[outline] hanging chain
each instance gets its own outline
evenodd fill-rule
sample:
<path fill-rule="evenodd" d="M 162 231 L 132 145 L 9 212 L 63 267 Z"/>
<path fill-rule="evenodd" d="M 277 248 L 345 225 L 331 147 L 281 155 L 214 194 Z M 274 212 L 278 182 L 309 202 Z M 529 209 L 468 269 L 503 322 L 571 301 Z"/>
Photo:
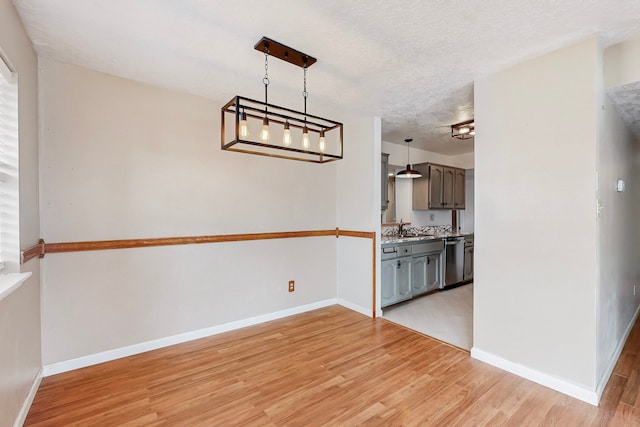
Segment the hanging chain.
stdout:
<path fill-rule="evenodd" d="M 304 113 L 306 117 L 307 107 L 307 99 L 308 95 L 307 88 L 307 69 L 306 60 L 303 69 L 304 73 L 303 76 L 303 89 L 304 107 Z M 305 120 L 306 122 L 306 118 L 305 116 Z"/>
<path fill-rule="evenodd" d="M 265 75 L 263 79 L 263 83 L 265 87 L 265 103 L 266 105 L 268 102 L 268 86 L 270 82 L 268 76 L 268 56 L 269 52 L 267 47 L 266 45 L 264 49 L 265 59 Z M 267 112 L 267 108 L 265 104 L 265 110 Z"/>

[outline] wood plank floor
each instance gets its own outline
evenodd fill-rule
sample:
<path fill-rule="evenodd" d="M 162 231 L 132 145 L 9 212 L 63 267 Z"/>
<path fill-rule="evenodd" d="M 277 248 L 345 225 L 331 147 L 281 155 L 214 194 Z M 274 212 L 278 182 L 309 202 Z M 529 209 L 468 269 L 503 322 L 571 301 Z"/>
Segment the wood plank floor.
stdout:
<path fill-rule="evenodd" d="M 600 407 L 594 407 L 470 358 L 468 353 L 381 319 L 373 320 L 339 306 L 322 309 L 46 378 L 42 382 L 26 421 L 25 426 L 186 426 L 273 425 L 308 426 L 323 425 L 512 426 L 640 426 L 640 326 L 635 326 L 603 397 Z"/>

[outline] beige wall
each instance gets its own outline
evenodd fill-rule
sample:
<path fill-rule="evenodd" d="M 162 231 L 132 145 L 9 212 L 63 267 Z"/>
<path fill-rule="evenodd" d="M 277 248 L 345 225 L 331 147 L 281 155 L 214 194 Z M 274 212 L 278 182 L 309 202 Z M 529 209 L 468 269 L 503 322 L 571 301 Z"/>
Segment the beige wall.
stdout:
<path fill-rule="evenodd" d="M 475 116 L 477 132 L 475 147 L 475 224 L 474 349 L 591 391 L 595 389 L 596 337 L 596 239 L 595 196 L 597 96 L 599 53 L 595 39 L 556 51 L 479 80 L 475 83 Z"/>
<path fill-rule="evenodd" d="M 381 134 L 381 119 L 373 119 L 352 120 L 352 130 L 345 126 L 345 140 L 348 141 L 345 150 L 345 158 L 337 164 L 337 226 L 343 229 L 363 231 L 380 231 L 380 184 L 381 158 L 380 154 Z M 338 298 L 347 306 L 363 313 L 372 314 L 372 240 L 357 238 L 340 238 L 338 242 Z"/>
<path fill-rule="evenodd" d="M 32 276 L 17 290 L 0 302 L 0 426 L 13 425 L 41 366 L 40 335 L 40 290 L 39 261 L 36 259 L 21 267 L 16 264 L 11 264 L 6 268 L 11 271 L 32 271 Z M 10 0 L 0 0 L 0 53 L 18 74 L 19 83 L 19 128 L 20 192 L 19 196 L 20 236 L 20 247 L 24 249 L 38 242 L 39 234 L 39 215 L 38 192 L 37 60 L 34 51 Z"/>
<path fill-rule="evenodd" d="M 337 225 L 337 189 L 349 183 L 337 184 L 337 164 L 319 165 L 220 151 L 219 102 L 182 94 L 48 60 L 41 60 L 40 70 L 42 126 L 42 235 L 47 242 L 301 230 L 332 229 Z M 326 237 L 49 255 L 43 261 L 44 274 L 43 313 L 43 356 L 45 365 L 335 298 L 338 286 L 336 237 Z M 345 140 L 372 147 L 373 119 L 345 118 Z M 345 148 L 356 168 L 364 161 L 363 172 L 373 177 L 370 161 L 353 155 L 362 148 Z M 372 189 L 354 196 L 361 209 L 372 209 Z M 360 221 L 358 210 L 344 226 L 363 228 L 372 225 L 370 220 Z M 296 280 L 296 292 L 286 293 L 287 281 Z M 370 250 L 361 256 L 370 258 Z"/>
<path fill-rule="evenodd" d="M 626 41 L 609 47 L 605 50 L 604 57 L 604 82 L 605 88 L 609 88 L 638 82 L 640 79 L 640 56 L 638 53 L 640 50 L 640 38 Z"/>
<path fill-rule="evenodd" d="M 412 164 L 424 163 L 427 162 L 441 164 L 466 169 L 474 168 L 474 152 L 450 156 L 432 152 L 414 147 L 410 147 L 409 155 Z M 387 141 L 382 141 L 382 152 L 389 154 L 389 163 L 393 165 L 405 166 L 407 162 L 407 149 L 406 145 L 392 143 Z"/>
<path fill-rule="evenodd" d="M 601 214 L 598 220 L 598 257 L 599 261 L 598 304 L 598 318 L 597 377 L 599 390 L 605 386 L 622 345 L 627 331 L 640 304 L 640 268 L 638 264 L 638 251 L 640 247 L 640 230 L 637 220 L 640 210 L 640 142 L 633 137 L 609 98 L 604 96 L 601 102 L 604 108 L 600 110 L 600 134 L 598 146 L 598 196 L 601 206 Z M 616 191 L 616 182 L 620 178 L 627 184 L 624 192 Z"/>

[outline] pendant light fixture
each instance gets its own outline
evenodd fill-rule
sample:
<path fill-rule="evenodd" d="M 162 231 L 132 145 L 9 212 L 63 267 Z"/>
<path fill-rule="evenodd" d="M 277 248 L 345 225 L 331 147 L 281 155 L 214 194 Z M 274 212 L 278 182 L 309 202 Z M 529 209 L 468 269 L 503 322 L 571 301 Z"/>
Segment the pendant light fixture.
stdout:
<path fill-rule="evenodd" d="M 290 127 L 288 121 L 285 121 L 283 135 L 283 144 L 287 147 L 291 145 L 292 141 L 290 130 Z"/>
<path fill-rule="evenodd" d="M 466 140 L 475 137 L 475 128 L 474 119 L 472 119 L 467 121 L 451 125 L 451 136 L 458 139 L 462 140 Z"/>
<path fill-rule="evenodd" d="M 221 109 L 222 116 L 221 125 L 221 144 L 222 150 L 319 163 L 323 163 L 343 159 L 343 126 L 340 122 L 312 115 L 307 113 L 307 68 L 316 62 L 315 58 L 270 39 L 265 36 L 253 47 L 265 55 L 265 72 L 263 80 L 264 90 L 264 102 L 240 96 L 236 96 Z M 268 103 L 268 87 L 270 83 L 268 73 L 268 59 L 270 55 L 294 65 L 303 68 L 303 94 L 304 108 L 302 112 Z"/>
<path fill-rule="evenodd" d="M 243 112 L 241 113 L 239 135 L 243 138 L 248 138 L 249 136 L 249 130 L 246 113 L 243 109 Z"/>
<path fill-rule="evenodd" d="M 423 175 L 418 171 L 413 169 L 410 163 L 409 147 L 409 143 L 414 140 L 409 138 L 404 140 L 407 144 L 407 153 L 408 151 L 407 160 L 408 164 L 407 164 L 405 169 L 397 173 L 396 176 L 398 178 L 419 178 Z"/>

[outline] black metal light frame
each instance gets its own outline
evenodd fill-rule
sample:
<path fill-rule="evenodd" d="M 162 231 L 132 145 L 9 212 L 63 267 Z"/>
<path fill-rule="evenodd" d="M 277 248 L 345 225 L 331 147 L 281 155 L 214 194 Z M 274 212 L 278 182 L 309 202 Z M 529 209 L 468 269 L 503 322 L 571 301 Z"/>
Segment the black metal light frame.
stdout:
<path fill-rule="evenodd" d="M 451 136 L 461 140 L 465 140 L 473 138 L 475 134 L 470 134 L 475 130 L 474 123 L 474 119 L 466 121 L 452 125 L 451 126 Z M 470 131 L 467 133 L 460 133 L 460 129 L 469 127 Z"/>
<path fill-rule="evenodd" d="M 339 122 L 306 113 L 306 95 L 305 99 L 305 111 L 303 112 L 267 103 L 266 82 L 265 86 L 265 102 L 237 95 L 221 108 L 221 150 L 233 151 L 272 157 L 317 163 L 325 163 L 338 160 L 343 158 L 343 124 Z M 240 132 L 240 122 L 243 115 L 256 126 L 257 122 L 262 123 L 266 117 L 271 129 L 280 126 L 284 132 L 285 123 L 296 137 L 306 127 L 310 136 L 316 134 L 319 138 L 312 138 L 311 145 L 307 148 L 302 147 L 298 139 L 288 147 L 274 138 L 268 141 L 254 140 L 250 134 L 248 138 L 242 138 Z M 305 69 L 316 61 L 316 59 L 265 37 L 263 37 L 254 47 L 268 55 L 273 56 Z M 322 152 L 317 141 L 321 136 L 325 137 L 326 147 Z"/>
<path fill-rule="evenodd" d="M 236 96 L 223 107 L 221 113 L 222 117 L 221 126 L 222 149 L 226 150 L 266 156 L 318 163 L 324 163 L 338 160 L 343 158 L 343 123 L 300 112 L 290 109 L 240 96 Z M 287 146 L 277 142 L 265 142 L 240 138 L 240 118 L 242 111 L 246 113 L 247 118 L 262 121 L 265 115 L 265 107 L 269 108 L 266 113 L 270 124 L 281 124 L 284 130 L 284 125 L 287 121 L 291 129 L 297 129 L 301 131 L 306 124 L 309 134 L 318 134 L 323 130 L 329 146 L 336 140 L 337 145 L 324 153 L 316 148 L 303 149 L 293 145 Z M 225 136 L 229 129 L 225 127 L 225 116 L 232 115 L 233 137 L 230 141 L 225 142 Z"/>

